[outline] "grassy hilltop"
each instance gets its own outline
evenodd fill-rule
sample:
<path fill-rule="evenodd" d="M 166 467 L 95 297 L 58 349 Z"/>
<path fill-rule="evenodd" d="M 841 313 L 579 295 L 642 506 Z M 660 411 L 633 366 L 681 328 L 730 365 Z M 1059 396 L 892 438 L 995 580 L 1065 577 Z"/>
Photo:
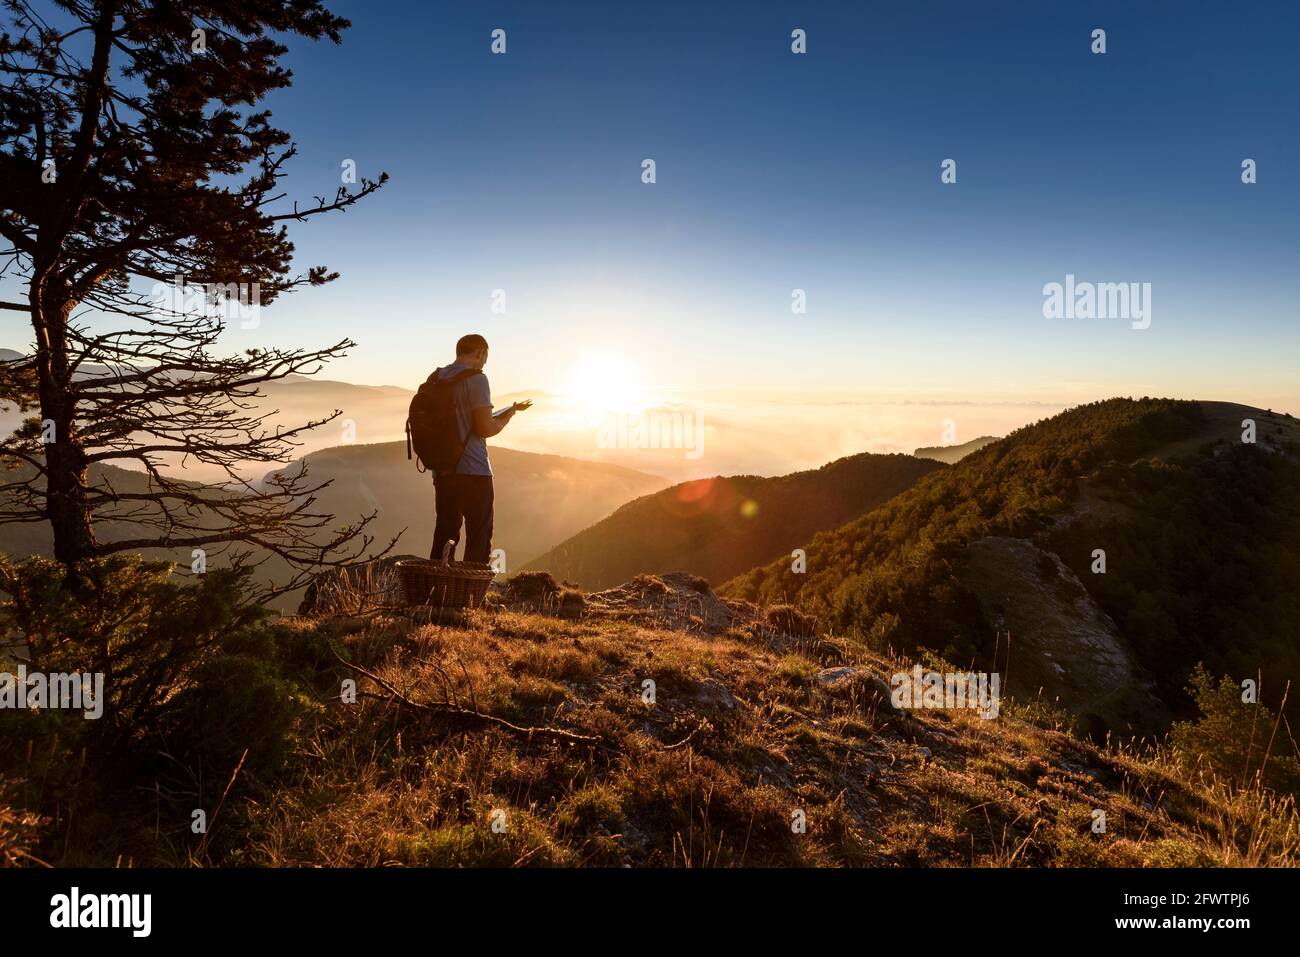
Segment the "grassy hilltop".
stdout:
<path fill-rule="evenodd" d="M 137 701 L 131 727 L 10 713 L 0 715 L 8 742 L 1 765 L 0 844 L 12 864 L 38 859 L 53 864 L 769 866 L 1295 864 L 1299 831 L 1292 800 L 1256 785 L 1237 787 L 1235 758 L 1257 769 L 1265 764 L 1265 726 L 1247 754 L 1242 729 L 1261 714 L 1206 695 L 1212 716 L 1182 730 L 1183 747 L 1098 746 L 1072 734 L 1070 717 L 1048 701 L 1004 702 L 999 717 L 987 721 L 969 710 L 895 711 L 889 699 L 888 676 L 911 665 L 823 635 L 797 611 L 719 600 L 702 581 L 685 576 L 649 577 L 594 595 L 556 587 L 546 576 L 523 575 L 480 611 L 433 621 L 385 613 L 290 619 L 223 639 L 201 665 L 178 677 L 170 703 Z M 206 838 L 189 829 L 194 807 L 220 808 Z M 345 679 L 357 680 L 356 704 L 339 700 Z M 1105 813 L 1105 833 L 1092 831 L 1097 810 Z M 654 705 L 644 701 L 647 679 L 654 681 Z"/>

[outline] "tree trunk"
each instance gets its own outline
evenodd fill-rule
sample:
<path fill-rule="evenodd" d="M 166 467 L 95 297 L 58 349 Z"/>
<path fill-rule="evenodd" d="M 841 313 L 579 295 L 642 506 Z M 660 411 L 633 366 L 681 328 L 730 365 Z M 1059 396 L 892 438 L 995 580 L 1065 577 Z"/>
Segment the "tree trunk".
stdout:
<path fill-rule="evenodd" d="M 84 452 L 75 442 L 61 439 L 46 448 L 47 471 L 47 516 L 53 532 L 55 559 L 70 569 L 78 562 L 95 554 L 95 545 L 86 498 L 86 469 Z M 46 404 L 42 397 L 42 414 L 55 422 L 56 435 L 64 435 L 70 421 L 58 415 L 45 412 Z"/>
<path fill-rule="evenodd" d="M 52 440 L 45 443 L 46 489 L 46 514 L 53 532 L 55 559 L 71 570 L 78 562 L 95 554 L 95 543 L 86 494 L 87 465 L 85 452 L 75 428 L 75 400 L 67 351 L 66 329 L 74 305 L 66 297 L 34 283 L 31 296 L 32 318 L 38 341 L 37 360 L 38 388 L 43 434 L 48 436 L 52 424 Z"/>

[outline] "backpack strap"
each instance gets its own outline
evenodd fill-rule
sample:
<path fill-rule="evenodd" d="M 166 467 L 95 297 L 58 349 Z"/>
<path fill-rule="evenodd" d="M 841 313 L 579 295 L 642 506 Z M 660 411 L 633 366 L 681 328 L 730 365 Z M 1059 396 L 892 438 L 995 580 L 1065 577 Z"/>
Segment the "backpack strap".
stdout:
<path fill-rule="evenodd" d="M 443 380 L 439 380 L 441 383 L 456 384 L 461 382 L 476 374 L 481 374 L 481 370 L 473 369 L 466 369 L 459 372 L 454 376 L 449 379 Z M 437 375 L 436 371 L 433 375 Z"/>
<path fill-rule="evenodd" d="M 444 385 L 450 387 L 458 385 L 475 375 L 481 374 L 481 370 L 473 369 L 464 369 L 447 379 L 434 380 L 437 385 Z M 472 429 L 472 414 L 470 409 L 466 406 L 465 411 L 466 415 L 471 416 L 471 431 Z M 442 370 L 440 369 L 435 371 L 431 379 L 434 379 Z M 459 397 L 453 397 L 453 402 L 457 401 Z"/>

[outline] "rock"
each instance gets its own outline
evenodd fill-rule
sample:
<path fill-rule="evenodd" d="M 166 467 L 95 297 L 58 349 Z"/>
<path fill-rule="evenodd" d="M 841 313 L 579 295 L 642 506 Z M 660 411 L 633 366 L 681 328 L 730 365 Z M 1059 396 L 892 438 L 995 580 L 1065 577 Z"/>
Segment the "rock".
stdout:
<path fill-rule="evenodd" d="M 701 682 L 696 689 L 694 697 L 696 701 L 710 708 L 726 710 L 734 710 L 741 704 L 725 687 L 711 677 Z"/>
<path fill-rule="evenodd" d="M 1045 700 L 1059 699 L 1060 706 L 1075 715 L 1095 714 L 1098 735 L 1103 736 L 1106 728 L 1166 727 L 1171 719 L 1154 686 L 1119 629 L 1060 556 L 1029 539 L 989 535 L 970 544 L 957 570 L 958 581 L 976 597 L 987 619 L 1002 618 L 999 630 L 1009 632 L 1015 666 L 999 691 L 1000 696 L 1032 698 L 1040 693 Z M 1096 510 L 1085 488 L 1074 512 L 1103 519 L 1111 513 Z"/>
<path fill-rule="evenodd" d="M 828 687 L 852 680 L 865 671 L 864 669 L 846 666 L 823 669 L 815 675 L 815 681 L 824 687 Z"/>
<path fill-rule="evenodd" d="M 685 572 L 671 572 L 660 576 L 642 575 L 618 587 L 586 595 L 587 609 L 612 614 L 658 627 L 708 634 L 723 634 L 736 622 L 737 614 L 728 604 L 714 595 L 704 580 Z"/>
<path fill-rule="evenodd" d="M 814 676 L 814 680 L 821 686 L 832 690 L 847 686 L 856 681 L 864 682 L 876 695 L 892 705 L 892 690 L 889 684 L 868 668 L 845 666 L 824 669 Z"/>

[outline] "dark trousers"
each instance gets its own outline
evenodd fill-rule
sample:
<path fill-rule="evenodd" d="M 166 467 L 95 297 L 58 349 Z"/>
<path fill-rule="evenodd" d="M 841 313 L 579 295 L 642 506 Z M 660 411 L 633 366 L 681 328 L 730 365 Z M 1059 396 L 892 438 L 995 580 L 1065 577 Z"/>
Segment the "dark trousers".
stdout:
<path fill-rule="evenodd" d="M 487 564 L 489 560 L 493 527 L 494 495 L 493 480 L 491 476 L 449 474 L 436 476 L 435 481 L 436 525 L 431 558 L 440 561 L 445 543 L 449 541 L 459 544 L 462 520 L 466 530 L 465 561 Z M 451 557 L 455 559 L 455 545 Z"/>

